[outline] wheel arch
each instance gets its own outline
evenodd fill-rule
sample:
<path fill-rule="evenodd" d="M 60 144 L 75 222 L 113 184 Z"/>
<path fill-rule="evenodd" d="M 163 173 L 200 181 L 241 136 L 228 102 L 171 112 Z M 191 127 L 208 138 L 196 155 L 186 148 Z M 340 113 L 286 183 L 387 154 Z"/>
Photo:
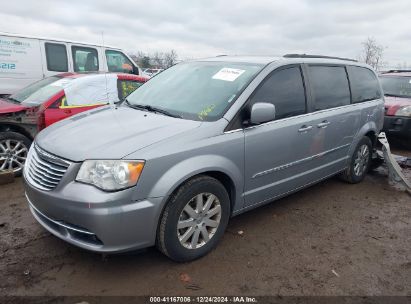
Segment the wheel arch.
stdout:
<path fill-rule="evenodd" d="M 22 126 L 17 125 L 13 124 L 2 124 L 4 123 L 0 124 L 0 132 L 15 132 L 21 134 L 25 136 L 32 141 L 34 140 L 34 137 L 32 133 L 28 130 Z"/>
<path fill-rule="evenodd" d="M 359 142 L 364 136 L 369 137 L 373 145 L 375 145 L 377 141 L 378 129 L 377 124 L 373 121 L 369 121 L 360 128 L 360 129 L 354 137 L 348 154 L 351 157 L 356 147 Z M 349 157 L 347 160 L 347 166 L 348 166 L 350 159 Z"/>

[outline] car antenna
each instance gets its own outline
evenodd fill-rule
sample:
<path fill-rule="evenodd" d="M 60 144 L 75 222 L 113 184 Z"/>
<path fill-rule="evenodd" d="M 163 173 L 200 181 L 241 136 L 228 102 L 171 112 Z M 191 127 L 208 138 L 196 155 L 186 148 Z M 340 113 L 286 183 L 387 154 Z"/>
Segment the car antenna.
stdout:
<path fill-rule="evenodd" d="M 112 105 L 114 104 L 110 101 L 109 97 L 108 88 L 107 77 L 107 73 L 106 71 L 104 72 L 105 78 L 105 82 L 106 96 L 108 104 Z M 101 31 L 102 39 L 102 45 L 105 50 L 104 34 L 104 31 Z"/>

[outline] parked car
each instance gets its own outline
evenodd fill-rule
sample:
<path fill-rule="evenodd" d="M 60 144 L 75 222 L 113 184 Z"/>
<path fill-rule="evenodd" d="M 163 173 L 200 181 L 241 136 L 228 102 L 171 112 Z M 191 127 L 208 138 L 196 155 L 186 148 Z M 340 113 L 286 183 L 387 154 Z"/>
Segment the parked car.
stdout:
<path fill-rule="evenodd" d="M 411 147 L 411 127 L 411 70 L 391 70 L 380 75 L 380 78 L 385 97 L 385 115 L 383 131 L 389 136 L 403 140 L 403 143 Z"/>
<path fill-rule="evenodd" d="M 27 87 L 8 97 L 0 98 L 0 172 L 11 169 L 17 176 L 21 174 L 31 143 L 38 132 L 48 126 L 58 121 L 84 111 L 110 103 L 117 103 L 148 79 L 137 75 L 104 73 L 96 74 L 65 73 L 43 79 Z"/>
<path fill-rule="evenodd" d="M 162 69 L 148 68 L 144 70 L 143 73 L 149 77 L 152 77 L 159 73 L 163 71 L 165 69 Z"/>
<path fill-rule="evenodd" d="M 354 61 L 305 55 L 288 55 L 284 57 L 221 57 L 180 63 L 162 72 L 126 98 L 126 102 L 115 108 L 106 107 L 56 123 L 39 134 L 30 150 L 24 174 L 26 194 L 32 214 L 48 231 L 67 242 L 92 251 L 108 253 L 126 251 L 155 245 L 166 255 L 175 261 L 189 261 L 203 256 L 215 247 L 224 233 L 230 217 L 267 203 L 337 174 L 351 184 L 363 181 L 370 164 L 372 150 L 383 124 L 384 109 L 382 92 L 376 73 L 368 66 Z"/>
<path fill-rule="evenodd" d="M 137 75 L 142 74 L 135 62 L 122 50 L 115 47 L 56 39 L 6 33 L 0 32 L 0 96 L 12 94 L 32 83 L 46 77 L 55 75 L 64 72 L 110 72 L 129 73 Z"/>

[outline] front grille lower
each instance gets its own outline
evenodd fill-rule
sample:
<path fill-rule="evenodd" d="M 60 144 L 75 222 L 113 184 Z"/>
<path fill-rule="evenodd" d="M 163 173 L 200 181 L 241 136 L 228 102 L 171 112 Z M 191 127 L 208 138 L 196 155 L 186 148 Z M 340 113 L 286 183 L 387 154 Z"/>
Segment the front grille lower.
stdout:
<path fill-rule="evenodd" d="M 28 154 L 25 166 L 24 172 L 27 179 L 32 185 L 42 190 L 49 191 L 53 189 L 57 186 L 67 170 L 71 163 L 48 153 L 37 146 L 38 145 L 33 144 Z"/>

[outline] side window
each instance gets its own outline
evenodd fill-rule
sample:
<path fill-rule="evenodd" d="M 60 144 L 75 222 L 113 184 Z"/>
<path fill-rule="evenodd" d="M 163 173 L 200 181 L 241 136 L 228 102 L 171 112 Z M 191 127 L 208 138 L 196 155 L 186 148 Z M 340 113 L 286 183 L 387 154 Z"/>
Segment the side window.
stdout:
<path fill-rule="evenodd" d="M 265 79 L 260 87 L 258 87 L 251 99 L 251 105 L 257 102 L 264 102 L 273 103 L 276 108 L 276 119 L 290 117 L 306 113 L 306 104 L 305 91 L 303 83 L 301 71 L 299 67 L 291 67 L 275 71 Z"/>
<path fill-rule="evenodd" d="M 349 74 L 352 93 L 353 102 L 356 103 L 363 102 L 380 98 L 381 96 L 380 88 L 376 77 L 373 72 L 366 68 L 354 66 L 350 66 L 348 69 Z"/>
<path fill-rule="evenodd" d="M 341 66 L 309 66 L 310 80 L 314 92 L 315 110 L 322 110 L 330 108 L 342 106 L 350 104 L 350 92 L 348 80 L 345 67 Z"/>
<path fill-rule="evenodd" d="M 47 69 L 48 71 L 63 72 L 67 72 L 68 70 L 68 61 L 66 47 L 64 44 L 49 43 L 45 43 L 45 51 L 46 55 Z"/>
<path fill-rule="evenodd" d="M 118 87 L 119 99 L 121 100 L 123 99 L 133 92 L 143 84 L 142 82 L 133 81 L 129 80 L 118 80 Z"/>
<path fill-rule="evenodd" d="M 94 71 L 98 71 L 99 69 L 98 55 L 97 50 L 93 48 L 85 47 L 72 46 L 72 54 L 74 67 L 74 71 L 77 72 Z"/>
<path fill-rule="evenodd" d="M 118 72 L 129 73 L 133 73 L 133 65 L 131 61 L 122 53 L 118 51 L 108 50 L 106 50 L 105 53 L 109 72 Z"/>

